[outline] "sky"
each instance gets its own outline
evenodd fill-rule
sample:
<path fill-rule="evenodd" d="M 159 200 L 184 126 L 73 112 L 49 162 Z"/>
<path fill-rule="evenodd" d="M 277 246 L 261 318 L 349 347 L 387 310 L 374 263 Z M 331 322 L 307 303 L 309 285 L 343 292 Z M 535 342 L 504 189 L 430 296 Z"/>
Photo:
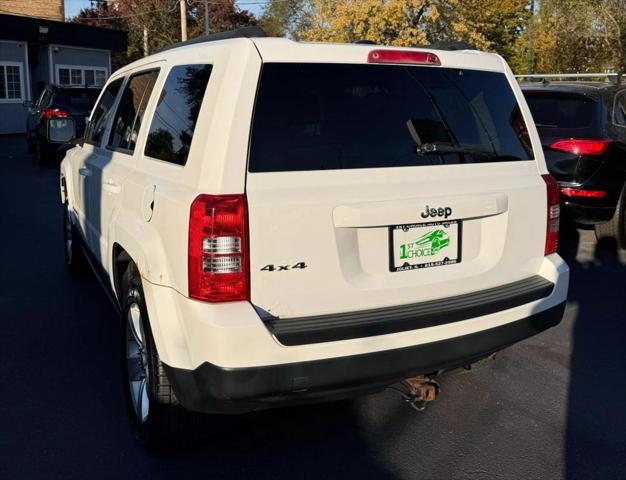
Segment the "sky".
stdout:
<path fill-rule="evenodd" d="M 82 9 L 90 6 L 90 0 L 65 0 L 65 6 L 66 18 L 74 16 Z M 259 0 L 254 0 L 257 3 L 248 4 L 248 2 L 252 3 L 252 0 L 243 0 L 239 2 L 242 9 L 245 9 L 250 11 L 256 15 L 259 15 L 262 10 L 262 6 Z"/>

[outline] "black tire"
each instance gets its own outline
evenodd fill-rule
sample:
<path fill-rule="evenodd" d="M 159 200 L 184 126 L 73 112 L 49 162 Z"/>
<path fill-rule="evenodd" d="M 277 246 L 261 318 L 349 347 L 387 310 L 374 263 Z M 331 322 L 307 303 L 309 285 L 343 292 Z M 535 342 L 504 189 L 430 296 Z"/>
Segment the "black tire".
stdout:
<path fill-rule="evenodd" d="M 597 240 L 601 241 L 605 239 L 614 239 L 619 249 L 626 249 L 626 187 L 624 187 L 617 204 L 616 210 L 613 217 L 609 222 L 595 226 L 595 232 Z"/>
<path fill-rule="evenodd" d="M 63 206 L 63 230 L 64 258 L 66 267 L 70 275 L 78 277 L 85 271 L 86 265 L 86 260 L 83 252 L 79 244 L 80 238 L 76 228 L 71 221 L 71 218 L 69 214 L 69 206 L 66 202 Z"/>
<path fill-rule="evenodd" d="M 149 450 L 170 450 L 176 447 L 189 445 L 198 439 L 201 426 L 202 415 L 187 411 L 177 401 L 161 362 L 154 342 L 144 298 L 140 276 L 134 263 L 130 262 L 121 282 L 121 350 L 123 385 L 128 413 L 132 429 L 139 441 Z M 131 311 L 137 312 L 141 315 L 138 321 L 143 347 L 138 350 L 137 360 L 144 363 L 138 367 L 142 370 L 145 383 L 142 391 L 147 392 L 148 407 L 145 412 L 133 397 L 133 387 L 131 383 L 131 371 L 137 367 L 129 367 L 129 352 L 133 347 L 131 343 L 136 342 Z"/>

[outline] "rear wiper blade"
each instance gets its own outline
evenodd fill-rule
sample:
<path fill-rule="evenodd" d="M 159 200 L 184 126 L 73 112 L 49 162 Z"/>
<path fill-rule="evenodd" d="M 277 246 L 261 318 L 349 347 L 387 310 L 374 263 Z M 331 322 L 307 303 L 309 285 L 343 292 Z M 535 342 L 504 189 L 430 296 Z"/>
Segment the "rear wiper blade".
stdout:
<path fill-rule="evenodd" d="M 435 155 L 452 153 L 476 155 L 481 156 L 487 156 L 492 157 L 497 155 L 493 152 L 465 146 L 446 143 L 424 143 L 416 146 L 416 153 L 422 155 Z"/>

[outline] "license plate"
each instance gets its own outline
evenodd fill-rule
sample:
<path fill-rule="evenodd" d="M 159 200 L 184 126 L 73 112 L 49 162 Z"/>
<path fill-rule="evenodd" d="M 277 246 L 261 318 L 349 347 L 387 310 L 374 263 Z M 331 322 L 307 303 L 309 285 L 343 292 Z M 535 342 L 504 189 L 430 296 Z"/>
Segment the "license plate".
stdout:
<path fill-rule="evenodd" d="M 460 263 L 461 257 L 462 223 L 458 221 L 448 221 L 424 224 L 399 225 L 390 227 L 389 232 L 390 254 L 390 271 L 395 272 Z"/>

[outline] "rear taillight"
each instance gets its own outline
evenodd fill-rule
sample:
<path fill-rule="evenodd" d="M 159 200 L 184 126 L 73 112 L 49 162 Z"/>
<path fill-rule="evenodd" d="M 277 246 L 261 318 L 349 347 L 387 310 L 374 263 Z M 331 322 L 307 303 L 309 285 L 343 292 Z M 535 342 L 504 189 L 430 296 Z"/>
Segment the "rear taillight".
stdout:
<path fill-rule="evenodd" d="M 607 191 L 591 190 L 582 189 L 567 187 L 561 189 L 561 193 L 563 196 L 570 197 L 595 198 L 605 198 L 607 194 Z"/>
<path fill-rule="evenodd" d="M 42 116 L 46 119 L 48 120 L 58 118 L 66 118 L 70 116 L 68 112 L 61 110 L 57 108 L 46 108 L 42 110 Z"/>
<path fill-rule="evenodd" d="M 380 63 L 403 64 L 431 65 L 440 66 L 441 62 L 438 56 L 429 52 L 421 52 L 402 50 L 371 50 L 368 55 L 368 63 Z"/>
<path fill-rule="evenodd" d="M 549 149 L 561 151 L 577 155 L 590 156 L 603 156 L 611 144 L 611 140 L 605 139 L 561 139 L 563 140 L 558 140 L 551 144 Z"/>
<path fill-rule="evenodd" d="M 200 195 L 193 202 L 191 206 L 189 226 L 188 269 L 189 297 L 210 302 L 244 301 L 249 299 L 249 271 L 248 248 L 247 204 L 245 195 Z"/>
<path fill-rule="evenodd" d="M 560 212 L 559 193 L 559 188 L 555 179 L 550 175 L 541 175 L 546 184 L 547 194 L 547 222 L 545 246 L 545 255 L 556 253 L 558 244 Z"/>

